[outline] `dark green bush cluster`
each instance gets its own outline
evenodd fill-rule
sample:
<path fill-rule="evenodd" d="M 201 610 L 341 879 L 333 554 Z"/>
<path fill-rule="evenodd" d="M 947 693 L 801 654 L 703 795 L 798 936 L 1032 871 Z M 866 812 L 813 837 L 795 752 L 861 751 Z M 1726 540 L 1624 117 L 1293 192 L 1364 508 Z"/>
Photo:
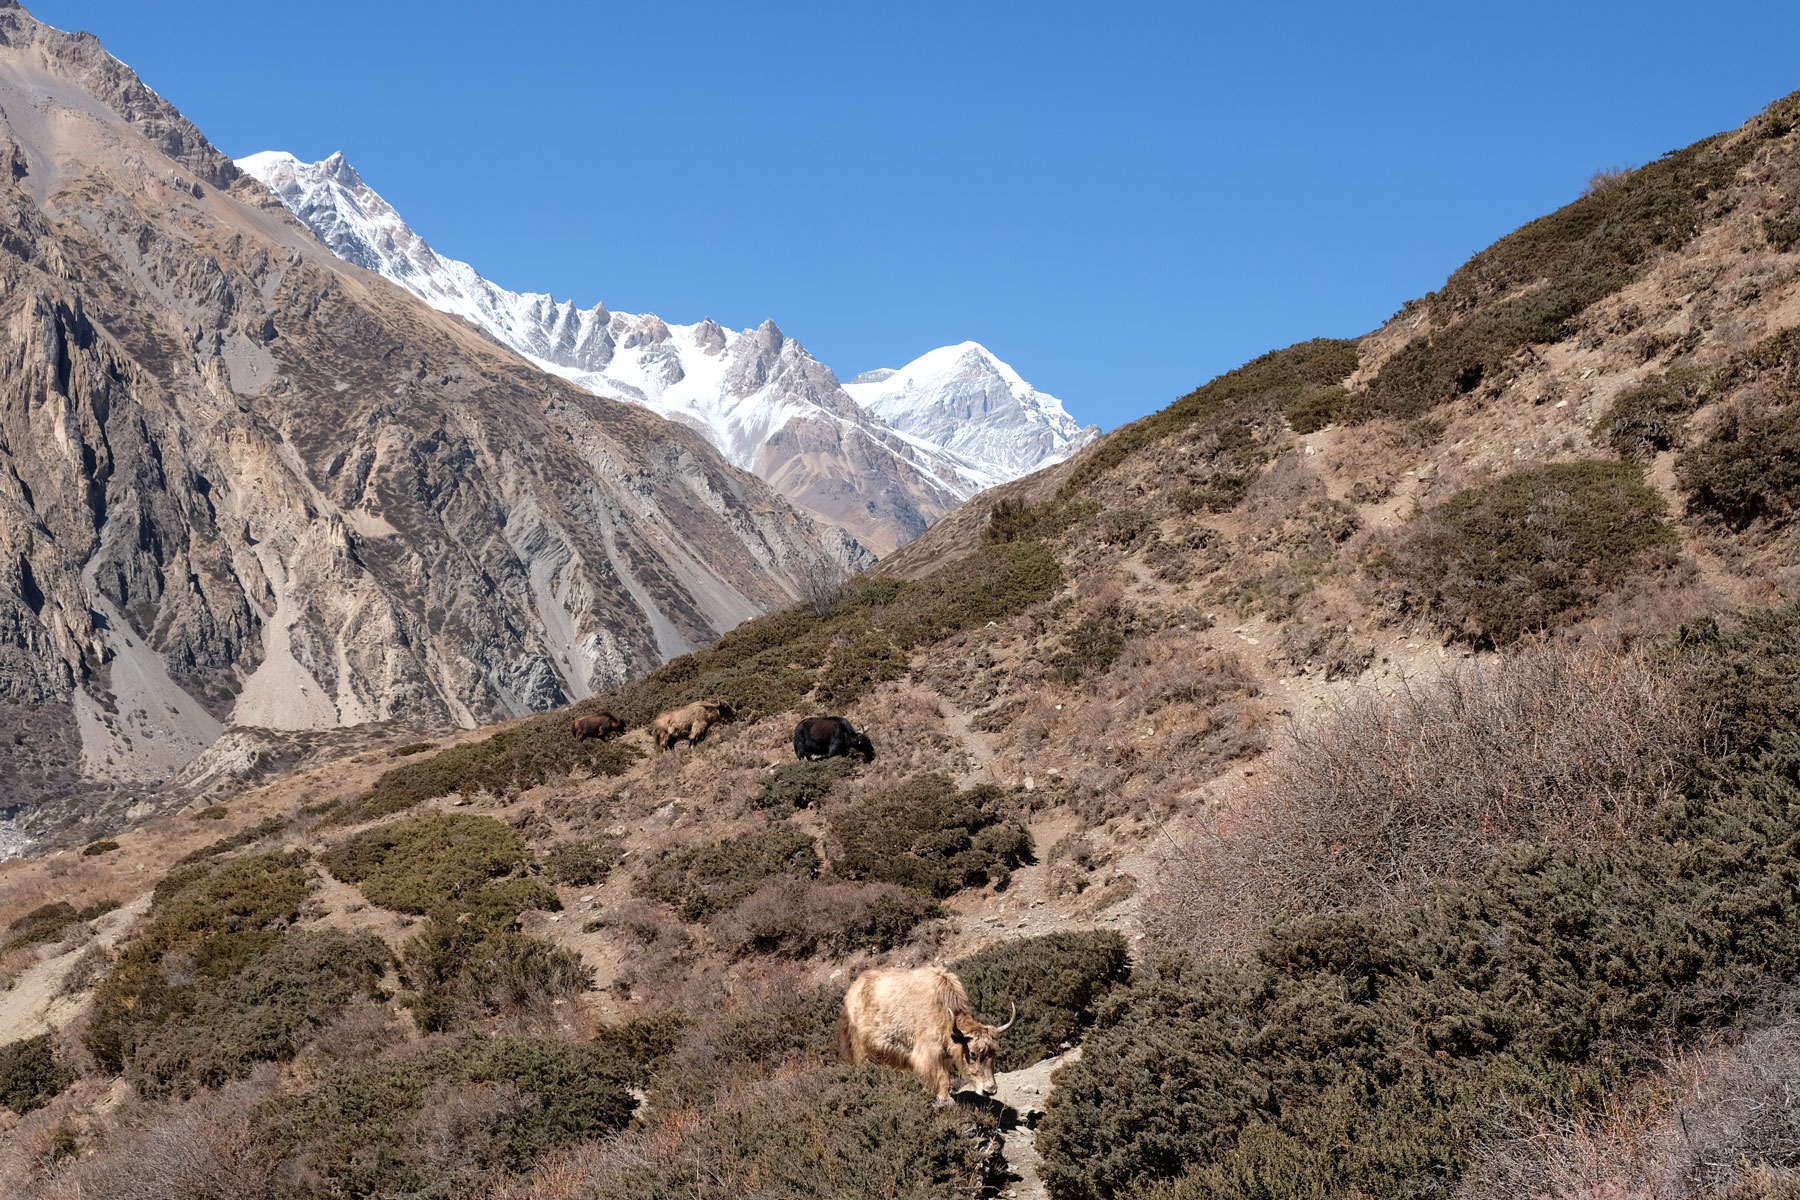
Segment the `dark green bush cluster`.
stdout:
<path fill-rule="evenodd" d="M 884 679 L 897 677 L 913 649 L 991 621 L 1006 619 L 1055 594 L 1064 580 L 1054 554 L 1037 540 L 989 544 L 915 582 L 879 577 L 862 580 L 822 618 L 806 605 L 743 623 L 706 649 L 675 659 L 640 681 L 559 712 L 532 718 L 483 740 L 451 748 L 386 771 L 361 798 L 330 810 L 329 821 L 348 825 L 401 811 L 437 796 L 483 790 L 502 795 L 578 769 L 597 775 L 619 775 L 641 754 L 620 740 L 574 742 L 569 731 L 570 717 L 605 708 L 638 728 L 663 711 L 712 696 L 730 702 L 743 720 L 795 708 L 817 687 L 837 704 L 847 704 Z M 881 607 L 881 629 L 870 631 L 870 611 Z"/>
<path fill-rule="evenodd" d="M 606 1200 L 733 1200 L 746 1196 L 816 1197 L 855 1200 L 876 1196 L 940 1200 L 986 1194 L 999 1183 L 999 1165 L 986 1148 L 995 1144 L 993 1117 L 969 1110 L 937 1111 L 930 1096 L 908 1075 L 871 1067 L 838 1067 L 765 1084 L 749 1100 L 716 1111 L 687 1134 L 669 1157 L 629 1171 L 597 1193 Z"/>
<path fill-rule="evenodd" d="M 103 839 L 87 844 L 82 851 L 83 856 L 90 857 L 101 855 L 115 851 L 121 846 L 116 840 Z"/>
<path fill-rule="evenodd" d="M 1256 442 L 1255 425 L 1338 385 L 1355 370 L 1360 352 L 1354 340 L 1315 339 L 1264 355 L 1209 382 L 1160 411 L 1116 430 L 1090 450 L 1059 488 L 1059 499 L 1072 500 L 1100 477 L 1157 442 L 1185 434 L 1197 440 L 1216 436 L 1225 453 L 1219 495 L 1213 503 L 1223 503 L 1237 482 L 1247 487 L 1252 455 L 1243 452 Z"/>
<path fill-rule="evenodd" d="M 601 883 L 622 858 L 622 850 L 617 841 L 607 836 L 558 841 L 549 847 L 543 865 L 544 872 L 560 885 L 586 887 Z"/>
<path fill-rule="evenodd" d="M 1622 392 L 1595 426 L 1594 435 L 1625 459 L 1645 462 L 1657 453 L 1678 447 L 1685 441 L 1687 418 L 1706 401 L 1707 385 L 1705 373 L 1693 368 L 1673 368 L 1642 385 Z"/>
<path fill-rule="evenodd" d="M 1116 988 L 1129 983 L 1131 967 L 1124 938 L 1114 931 L 1072 931 L 1002 942 L 951 964 L 949 969 L 962 980 L 973 1011 L 987 1023 L 1001 1023 L 1016 1004 L 1017 1021 L 1002 1038 L 999 1070 L 1016 1071 L 1057 1053 L 1065 1043 L 1074 1043 L 1094 1019 L 1097 1006 Z"/>
<path fill-rule="evenodd" d="M 128 1072 L 145 1094 L 182 1093 L 242 1076 L 257 1062 L 287 1060 L 322 1025 L 356 998 L 373 995 L 390 956 L 378 938 L 292 929 L 308 891 L 302 854 L 272 854 L 192 866 L 172 872 L 155 889 L 148 927 L 127 948 L 96 989 L 91 1020 L 83 1039 L 104 1069 Z"/>
<path fill-rule="evenodd" d="M 45 1034 L 0 1045 L 0 1103 L 21 1116 L 46 1105 L 70 1085 L 76 1077 L 57 1053 L 49 1035 Z"/>
<path fill-rule="evenodd" d="M 1764 216 L 1761 221 L 1761 227 L 1767 244 L 1777 252 L 1785 253 L 1793 249 L 1800 241 L 1800 210 L 1789 209 L 1780 213 Z"/>
<path fill-rule="evenodd" d="M 813 761 L 797 761 L 781 765 L 771 772 L 752 801 L 755 807 L 774 810 L 779 816 L 795 810 L 820 805 L 839 781 L 856 774 L 857 764 L 847 756 Z"/>
<path fill-rule="evenodd" d="M 1643 836 L 1603 855 L 1581 857 L 1526 843 L 1507 850 L 1483 878 L 1391 918 L 1318 916 L 1272 927 L 1251 960 L 1205 964 L 1167 958 L 1154 979 L 1102 1002 L 1080 1063 L 1063 1068 L 1038 1140 L 1046 1183 L 1056 1200 L 1136 1194 L 1160 1180 L 1180 1180 L 1167 1196 L 1448 1195 L 1490 1108 L 1502 1104 L 1567 1115 L 1605 1099 L 1627 1064 L 1608 1047 L 1651 1034 L 1676 1041 L 1726 1021 L 1769 983 L 1800 968 L 1800 783 L 1800 606 L 1789 606 L 1725 631 L 1709 621 L 1685 630 L 1676 649 L 1687 689 L 1716 703 L 1715 751 Z"/>
<path fill-rule="evenodd" d="M 451 1046 L 388 1055 L 366 1064 L 342 1064 L 307 1091 L 270 1100 L 255 1116 L 260 1138 L 294 1167 L 299 1178 L 317 1181 L 305 1194 L 323 1196 L 480 1195 L 507 1173 L 523 1171 L 549 1151 L 615 1132 L 625 1126 L 636 1104 L 627 1090 L 633 1066 L 603 1045 L 546 1039 L 473 1037 Z"/>
<path fill-rule="evenodd" d="M 60 940 L 72 925 L 97 918 L 120 907 L 120 901 L 108 899 L 77 909 L 66 901 L 47 902 L 10 923 L 7 930 L 10 937 L 0 948 L 0 952 L 26 945 L 55 943 Z"/>
<path fill-rule="evenodd" d="M 1689 511 L 1712 517 L 1739 531 L 1760 520 L 1776 526 L 1789 522 L 1800 509 L 1800 401 L 1769 409 L 1738 406 L 1727 410 L 1706 437 L 1684 454 L 1677 464 L 1677 479 L 1687 497 Z"/>
<path fill-rule="evenodd" d="M 1126 616 L 1115 608 L 1083 617 L 1063 638 L 1061 647 L 1050 661 L 1063 682 L 1073 685 L 1079 683 L 1084 677 L 1105 673 L 1122 654 L 1130 634 L 1130 625 Z"/>
<path fill-rule="evenodd" d="M 560 898 L 541 881 L 519 875 L 530 859 L 523 836 L 492 818 L 470 814 L 436 813 L 377 826 L 341 843 L 323 856 L 324 865 L 335 877 L 357 885 L 373 904 L 429 917 L 428 925 L 402 948 L 401 966 L 415 1020 L 425 1030 L 445 1030 L 461 1019 L 591 989 L 595 978 L 578 954 L 517 932 L 518 917 L 527 909 L 560 909 Z"/>
<path fill-rule="evenodd" d="M 809 879 L 816 875 L 821 863 L 810 835 L 795 829 L 775 827 L 668 854 L 649 869 L 640 887 L 641 894 L 668 903 L 687 921 L 702 921 L 734 906 L 773 879 Z"/>
<path fill-rule="evenodd" d="M 1719 135 L 1672 153 L 1525 226 L 1477 254 L 1426 301 L 1438 328 L 1411 341 L 1384 364 L 1363 396 L 1351 398 L 1353 418 L 1416 416 L 1497 376 L 1514 353 L 1528 345 L 1558 341 L 1568 335 L 1571 319 L 1636 278 L 1656 255 L 1678 249 L 1694 235 L 1707 200 L 1728 185 L 1755 148 L 1750 139 Z"/>
<path fill-rule="evenodd" d="M 357 885 L 371 902 L 393 910 L 466 923 L 471 913 L 483 923 L 504 925 L 513 921 L 524 908 L 560 908 L 560 901 L 540 881 L 507 877 L 522 868 L 530 858 L 523 835 L 490 817 L 471 814 L 435 813 L 376 826 L 339 844 L 322 856 L 322 865 L 340 880 Z"/>
<path fill-rule="evenodd" d="M 285 818 L 270 816 L 255 824 L 188 853 L 178 860 L 177 866 L 184 866 L 222 855 L 279 834 L 286 828 L 288 823 Z"/>
<path fill-rule="evenodd" d="M 223 804 L 217 804 L 198 810 L 192 814 L 195 819 L 208 820 L 221 820 L 229 815 L 229 807 Z"/>
<path fill-rule="evenodd" d="M 832 650 L 818 674 L 815 694 L 820 703 L 843 709 L 882 683 L 903 678 L 908 670 L 909 657 L 884 630 L 873 629 Z"/>
<path fill-rule="evenodd" d="M 1659 494 L 1643 482 L 1640 467 L 1626 463 L 1592 460 L 1527 469 L 1454 495 L 1416 519 L 1406 536 L 1372 563 L 1372 569 L 1396 588 L 1403 608 L 1427 614 L 1451 635 L 1480 646 L 1501 645 L 1577 610 L 1633 572 L 1668 563 L 1678 542 L 1663 518 L 1665 506 Z"/>
<path fill-rule="evenodd" d="M 845 879 L 884 881 L 934 897 L 946 897 L 964 888 L 1008 884 L 1011 869 L 1031 860 L 1032 844 L 1029 832 L 1001 812 L 1002 791 L 989 785 L 960 791 L 948 776 L 930 772 L 916 776 L 866 802 L 835 811 L 827 821 L 834 846 L 832 868 Z"/>
<path fill-rule="evenodd" d="M 618 740 L 573 740 L 566 713 L 548 715 L 510 727 L 483 740 L 451 747 L 432 756 L 389 769 L 360 797 L 330 809 L 326 819 L 333 824 L 354 824 L 398 812 L 439 796 L 483 791 L 502 796 L 581 769 L 591 777 L 621 775 L 642 753 Z"/>

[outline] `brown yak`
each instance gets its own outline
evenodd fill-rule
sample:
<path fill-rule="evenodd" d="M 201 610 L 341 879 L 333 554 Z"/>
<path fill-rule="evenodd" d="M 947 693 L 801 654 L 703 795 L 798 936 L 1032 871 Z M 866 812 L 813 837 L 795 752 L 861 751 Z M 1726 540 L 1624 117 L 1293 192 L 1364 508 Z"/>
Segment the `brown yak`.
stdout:
<path fill-rule="evenodd" d="M 659 749 L 667 749 L 677 741 L 698 742 L 713 724 L 735 720 L 735 714 L 731 706 L 724 701 L 698 701 L 658 715 L 650 725 L 653 737 Z"/>
<path fill-rule="evenodd" d="M 837 1029 L 840 1055 L 851 1064 L 867 1062 L 913 1071 L 935 1095 L 938 1105 L 948 1105 L 952 1073 L 960 1075 L 981 1096 L 991 1096 L 995 1090 L 994 1068 L 998 1050 L 998 1037 L 1014 1024 L 1016 1009 L 1005 1025 L 989 1026 L 973 1018 L 964 988 L 957 976 L 939 967 L 914 968 L 875 968 L 864 971 L 848 988 Z"/>
<path fill-rule="evenodd" d="M 623 732 L 626 727 L 625 722 L 610 712 L 600 712 L 577 717 L 572 724 L 572 733 L 575 740 L 581 742 L 590 737 L 604 738 L 608 735 Z"/>

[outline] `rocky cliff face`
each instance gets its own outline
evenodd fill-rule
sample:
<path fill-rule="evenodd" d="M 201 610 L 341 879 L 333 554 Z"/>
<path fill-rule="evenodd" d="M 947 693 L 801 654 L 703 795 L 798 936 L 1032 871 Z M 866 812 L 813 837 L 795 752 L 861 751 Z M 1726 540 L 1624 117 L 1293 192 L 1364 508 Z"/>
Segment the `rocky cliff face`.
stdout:
<path fill-rule="evenodd" d="M 871 389 L 884 403 L 873 404 L 769 321 L 754 330 L 729 331 L 709 319 L 693 325 L 668 324 L 656 316 L 609 312 L 603 304 L 584 309 L 541 293 L 512 293 L 486 280 L 471 265 L 437 254 L 339 154 L 310 165 L 284 152 L 263 152 L 237 164 L 264 183 L 338 255 L 398 283 L 440 310 L 463 317 L 497 341 L 597 394 L 630 400 L 700 430 L 733 464 L 755 472 L 797 505 L 851 530 L 862 543 L 884 554 L 921 533 L 934 520 L 976 492 L 1058 461 L 1098 434 L 1080 429 L 1055 399 L 1037 392 L 985 349 L 972 359 L 962 352 L 974 342 L 934 352 L 910 365 L 896 389 Z"/>
<path fill-rule="evenodd" d="M 793 597 L 812 564 L 864 565 L 869 553 L 842 531 L 801 514 L 686 428 L 555 379 L 385 282 L 344 263 L 89 36 L 59 33 L 9 4 L 0 7 L 0 484 L 0 721 L 11 782 L 0 804 L 93 781 L 168 778 L 232 724 L 308 730 L 374 720 L 471 724 L 554 705 L 621 681 Z"/>

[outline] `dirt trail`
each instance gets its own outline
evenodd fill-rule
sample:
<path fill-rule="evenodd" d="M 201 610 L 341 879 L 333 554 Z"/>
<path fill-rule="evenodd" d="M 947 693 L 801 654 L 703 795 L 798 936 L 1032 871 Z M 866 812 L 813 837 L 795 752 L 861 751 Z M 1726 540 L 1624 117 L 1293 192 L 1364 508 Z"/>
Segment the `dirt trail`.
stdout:
<path fill-rule="evenodd" d="M 98 946 L 108 953 L 148 910 L 152 895 L 148 891 L 115 910 L 92 921 L 94 937 L 43 948 L 40 960 L 19 975 L 10 989 L 0 994 L 0 1045 L 55 1030 L 87 1010 L 87 992 L 70 995 L 63 994 L 64 985 L 78 961 L 90 947 Z"/>
<path fill-rule="evenodd" d="M 1020 1179 L 1002 1193 L 1011 1200 L 1047 1200 L 1047 1193 L 1037 1172 L 1041 1159 L 1035 1147 L 1035 1127 L 1041 1117 L 1051 1089 L 1051 1075 L 1059 1066 L 1080 1060 L 1081 1050 L 1078 1046 L 1061 1055 L 1052 1057 L 1019 1071 L 997 1073 L 997 1098 L 1016 1114 L 1016 1123 L 1001 1132 L 1008 1166 Z"/>

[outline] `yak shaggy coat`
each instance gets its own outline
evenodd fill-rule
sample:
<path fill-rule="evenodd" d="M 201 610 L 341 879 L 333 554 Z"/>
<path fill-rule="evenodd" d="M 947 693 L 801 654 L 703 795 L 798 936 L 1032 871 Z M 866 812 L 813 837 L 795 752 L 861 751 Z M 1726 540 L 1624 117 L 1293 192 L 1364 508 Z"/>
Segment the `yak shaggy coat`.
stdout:
<path fill-rule="evenodd" d="M 677 741 L 698 742 L 713 724 L 734 720 L 735 715 L 730 705 L 723 702 L 698 701 L 658 715 L 650 725 L 653 737 L 659 749 L 667 749 Z"/>
<path fill-rule="evenodd" d="M 625 722 L 608 711 L 580 716 L 572 722 L 572 733 L 575 740 L 579 742 L 591 737 L 605 738 L 609 734 L 619 733 L 625 730 Z"/>
<path fill-rule="evenodd" d="M 915 1072 L 940 1103 L 948 1103 L 952 1074 L 960 1075 L 983 1097 L 995 1093 L 994 1066 L 998 1051 L 998 1038 L 1013 1022 L 991 1027 L 973 1019 L 962 982 L 953 974 L 935 966 L 912 969 L 880 968 L 864 971 L 848 989 L 837 1031 L 840 1054 L 850 1064 L 867 1062 Z"/>

